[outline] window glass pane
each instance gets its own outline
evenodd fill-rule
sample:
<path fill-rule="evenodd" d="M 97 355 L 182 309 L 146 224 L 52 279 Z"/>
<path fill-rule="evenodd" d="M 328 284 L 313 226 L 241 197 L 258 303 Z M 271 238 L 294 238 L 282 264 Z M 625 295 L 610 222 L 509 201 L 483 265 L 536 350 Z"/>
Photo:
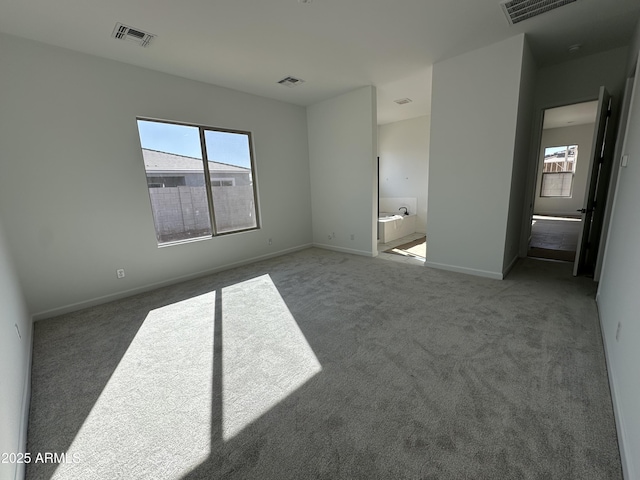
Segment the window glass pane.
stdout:
<path fill-rule="evenodd" d="M 542 181 L 541 194 L 542 197 L 571 197 L 573 176 L 573 173 L 567 172 L 561 172 L 559 173 L 543 173 Z"/>
<path fill-rule="evenodd" d="M 195 127 L 142 120 L 138 120 L 139 131 L 157 239 L 159 244 L 209 236 L 212 234 L 199 134 L 199 129 Z"/>
<path fill-rule="evenodd" d="M 578 145 L 564 145 L 566 146 L 546 147 L 544 153 L 542 183 L 540 193 L 540 197 L 572 197 L 572 190 L 573 178 L 576 167 L 578 155 Z"/>
<path fill-rule="evenodd" d="M 205 130 L 205 139 L 209 168 L 214 209 L 215 224 L 217 233 L 226 233 L 241 230 L 254 228 L 258 226 L 254 187 L 249 134 L 209 130 Z"/>

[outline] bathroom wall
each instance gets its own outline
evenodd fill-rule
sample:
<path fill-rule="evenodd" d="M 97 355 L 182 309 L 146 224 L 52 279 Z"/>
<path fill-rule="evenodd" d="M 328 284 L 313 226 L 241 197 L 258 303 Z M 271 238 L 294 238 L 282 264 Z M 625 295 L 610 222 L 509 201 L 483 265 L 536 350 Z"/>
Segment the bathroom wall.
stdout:
<path fill-rule="evenodd" d="M 430 116 L 423 116 L 415 118 L 383 125 L 378 127 L 378 148 L 380 161 L 379 170 L 379 197 L 384 198 L 417 198 L 416 210 L 410 213 L 417 213 L 416 224 L 416 231 L 425 233 L 427 220 L 428 170 L 429 164 Z M 385 211 L 381 202 L 381 211 Z"/>
<path fill-rule="evenodd" d="M 406 207 L 409 214 L 416 215 L 418 200 L 416 197 L 379 197 L 379 212 L 399 214 L 401 207 Z"/>

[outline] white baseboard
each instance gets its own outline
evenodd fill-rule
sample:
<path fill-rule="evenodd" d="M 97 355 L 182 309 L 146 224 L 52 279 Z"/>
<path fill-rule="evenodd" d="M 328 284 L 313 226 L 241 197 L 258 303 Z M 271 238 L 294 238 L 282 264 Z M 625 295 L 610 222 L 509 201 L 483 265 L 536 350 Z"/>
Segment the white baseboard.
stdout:
<path fill-rule="evenodd" d="M 373 257 L 377 256 L 377 252 L 372 252 L 360 250 L 352 249 L 331 245 L 319 243 L 314 243 L 313 246 L 319 248 L 335 251 L 343 253 L 354 254 L 364 256 Z"/>
<path fill-rule="evenodd" d="M 452 265 L 430 262 L 428 259 L 425 263 L 425 266 L 428 267 L 455 272 L 468 274 L 492 279 L 501 280 L 504 278 L 502 273 L 469 268 Z"/>
<path fill-rule="evenodd" d="M 267 254 L 258 256 L 208 269 L 188 274 L 130 289 L 63 306 L 37 313 L 33 315 L 33 321 L 43 320 L 86 308 L 117 300 L 163 287 L 197 278 L 271 258 L 280 256 L 309 248 L 313 246 L 309 243 Z"/>
<path fill-rule="evenodd" d="M 633 480 L 638 478 L 633 471 L 633 466 L 630 461 L 625 449 L 626 439 L 626 434 L 616 393 L 616 378 L 611 366 L 611 360 L 609 355 L 604 327 L 600 317 L 599 306 L 598 302 L 599 294 L 596 297 L 596 308 L 597 310 L 605 356 L 605 362 L 607 370 L 609 387 L 613 405 L 614 417 L 617 433 L 619 450 L 624 480 Z"/>
<path fill-rule="evenodd" d="M 29 349 L 23 388 L 23 392 L 20 419 L 20 429 L 18 443 L 18 452 L 27 452 L 27 439 L 31 394 L 31 376 L 33 349 L 33 321 L 32 321 L 29 332 L 22 333 L 28 335 Z M 26 467 L 24 463 L 15 463 L 14 480 L 21 480 L 25 479 Z"/>

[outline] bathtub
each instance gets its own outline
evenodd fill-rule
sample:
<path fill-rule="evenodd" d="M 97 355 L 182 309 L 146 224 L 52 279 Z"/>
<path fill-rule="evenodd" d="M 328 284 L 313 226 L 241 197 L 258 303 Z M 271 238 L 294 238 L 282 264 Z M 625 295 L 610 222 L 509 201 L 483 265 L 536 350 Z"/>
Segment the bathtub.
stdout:
<path fill-rule="evenodd" d="M 388 213 L 380 212 L 378 219 L 378 229 L 379 241 L 382 243 L 388 243 L 399 238 L 412 234 L 416 231 L 416 214 L 404 215 L 399 215 L 392 213 Z"/>

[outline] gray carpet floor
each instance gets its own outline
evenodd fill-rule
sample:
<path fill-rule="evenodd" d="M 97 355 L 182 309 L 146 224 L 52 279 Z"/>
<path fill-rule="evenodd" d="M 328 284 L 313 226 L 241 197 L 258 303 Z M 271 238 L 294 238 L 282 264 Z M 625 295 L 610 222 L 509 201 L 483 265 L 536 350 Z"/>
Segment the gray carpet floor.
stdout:
<path fill-rule="evenodd" d="M 498 281 L 378 259 L 310 249 L 36 323 L 28 448 L 33 456 L 40 452 L 67 452 L 65 463 L 33 463 L 27 466 L 27 479 L 544 479 L 621 479 L 621 468 L 592 280 L 571 277 L 571 265 L 524 258 L 505 280 Z"/>

